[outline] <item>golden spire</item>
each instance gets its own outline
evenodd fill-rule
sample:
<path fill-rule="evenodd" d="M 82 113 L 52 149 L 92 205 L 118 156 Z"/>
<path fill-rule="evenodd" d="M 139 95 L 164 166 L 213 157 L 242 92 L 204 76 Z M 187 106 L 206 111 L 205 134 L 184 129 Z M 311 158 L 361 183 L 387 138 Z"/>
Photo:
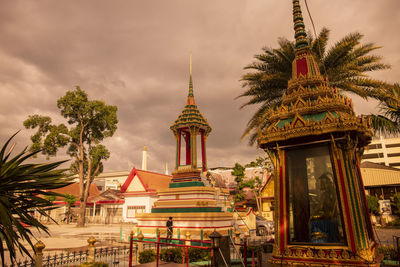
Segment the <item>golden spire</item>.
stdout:
<path fill-rule="evenodd" d="M 189 95 L 187 96 L 191 97 L 194 97 L 193 90 L 192 72 L 192 53 L 190 53 L 190 74 L 189 89 Z"/>

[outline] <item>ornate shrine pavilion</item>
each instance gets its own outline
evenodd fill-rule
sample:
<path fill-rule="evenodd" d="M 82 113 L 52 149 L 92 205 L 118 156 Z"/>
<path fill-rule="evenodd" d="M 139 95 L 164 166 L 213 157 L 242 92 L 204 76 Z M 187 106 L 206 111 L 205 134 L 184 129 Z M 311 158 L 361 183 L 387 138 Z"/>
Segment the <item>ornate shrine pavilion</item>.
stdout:
<path fill-rule="evenodd" d="M 370 141 L 372 135 L 369 118 L 355 116 L 351 99 L 339 94 L 336 88 L 331 87 L 327 78 L 322 75 L 308 43 L 299 0 L 293 0 L 293 18 L 295 34 L 295 58 L 292 64 L 292 77 L 289 81 L 287 90 L 280 105 L 269 110 L 265 117 L 266 127 L 259 132 L 258 145 L 269 153 L 275 167 L 275 243 L 270 263 L 274 266 L 379 266 L 380 257 L 376 253 L 376 242 L 369 215 L 360 169 L 360 156 L 364 148 Z"/>
<path fill-rule="evenodd" d="M 166 223 L 169 217 L 173 217 L 173 225 L 174 227 L 173 238 L 185 238 L 185 236 L 190 235 L 192 240 L 202 240 L 207 238 L 209 234 L 215 229 L 222 234 L 227 234 L 232 227 L 232 212 L 228 212 L 227 209 L 230 205 L 228 198 L 229 192 L 218 188 L 212 187 L 208 180 L 203 174 L 207 169 L 206 158 L 206 143 L 207 137 L 211 131 L 211 128 L 207 121 L 200 112 L 195 102 L 193 90 L 192 73 L 192 65 L 190 59 L 190 74 L 189 91 L 185 107 L 172 126 L 170 127 L 174 134 L 176 141 L 176 161 L 175 170 L 172 174 L 172 178 L 168 189 L 157 191 L 158 199 L 155 203 L 150 213 L 137 215 L 138 227 L 146 238 L 154 238 L 158 232 L 162 237 L 166 236 Z M 197 152 L 200 148 L 201 156 L 201 166 L 198 165 Z M 198 136 L 200 136 L 200 144 L 198 144 Z"/>

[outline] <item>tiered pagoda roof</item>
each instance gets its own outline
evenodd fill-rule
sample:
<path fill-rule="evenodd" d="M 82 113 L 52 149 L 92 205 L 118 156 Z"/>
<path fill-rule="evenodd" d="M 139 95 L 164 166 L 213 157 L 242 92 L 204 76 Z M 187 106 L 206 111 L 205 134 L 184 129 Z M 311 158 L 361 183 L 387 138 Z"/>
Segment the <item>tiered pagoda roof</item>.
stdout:
<path fill-rule="evenodd" d="M 295 47 L 295 59 L 292 64 L 292 77 L 289 81 L 287 90 L 282 97 L 282 102 L 280 106 L 269 109 L 264 117 L 268 125 L 260 134 L 258 140 L 259 145 L 264 148 L 272 146 L 276 146 L 276 143 L 287 143 L 290 139 L 304 138 L 311 139 L 324 134 L 329 136 L 339 133 L 350 132 L 354 137 L 358 137 L 360 146 L 364 144 L 371 138 L 370 123 L 369 118 L 365 117 L 357 117 L 353 110 L 352 100 L 345 96 L 339 94 L 337 89 L 330 86 L 327 77 L 324 78 L 321 74 L 317 63 L 312 53 L 308 43 L 299 0 L 293 0 L 293 18 L 296 42 Z"/>
<path fill-rule="evenodd" d="M 192 70 L 191 63 L 190 66 L 190 74 L 189 91 L 187 101 L 185 106 L 183 110 L 176 120 L 175 120 L 174 124 L 169 127 L 175 133 L 180 129 L 195 127 L 201 129 L 203 129 L 205 134 L 208 135 L 212 129 L 208 123 L 208 122 L 200 112 L 195 102 L 193 91 Z"/>

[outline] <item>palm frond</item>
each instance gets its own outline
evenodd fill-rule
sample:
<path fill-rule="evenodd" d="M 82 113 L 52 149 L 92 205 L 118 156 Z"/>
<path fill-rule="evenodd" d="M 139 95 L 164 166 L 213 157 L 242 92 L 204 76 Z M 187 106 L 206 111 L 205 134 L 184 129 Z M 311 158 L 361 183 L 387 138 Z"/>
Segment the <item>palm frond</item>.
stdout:
<path fill-rule="evenodd" d="M 2 241 L 0 246 L 1 254 L 2 266 L 5 266 L 5 248 L 7 248 L 11 261 L 15 262 L 17 251 L 32 257 L 23 243 L 25 241 L 33 248 L 33 244 L 31 238 L 33 235 L 31 230 L 22 226 L 21 222 L 48 233 L 47 227 L 40 223 L 36 218 L 32 216 L 32 212 L 36 211 L 44 216 L 48 216 L 46 211 L 52 208 L 52 203 L 43 197 L 47 195 L 59 195 L 47 190 L 51 190 L 69 185 L 71 180 L 65 173 L 65 169 L 56 169 L 66 161 L 44 164 L 39 164 L 25 163 L 25 161 L 31 158 L 41 151 L 27 152 L 26 148 L 11 158 L 10 154 L 4 154 L 11 140 L 16 135 L 13 135 L 3 146 L 0 153 L 0 236 Z"/>

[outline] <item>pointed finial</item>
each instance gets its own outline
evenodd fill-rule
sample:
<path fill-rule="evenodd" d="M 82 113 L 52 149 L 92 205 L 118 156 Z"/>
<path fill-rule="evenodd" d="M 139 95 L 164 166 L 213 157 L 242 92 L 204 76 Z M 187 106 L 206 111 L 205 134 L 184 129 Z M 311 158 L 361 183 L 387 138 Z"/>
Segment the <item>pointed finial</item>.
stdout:
<path fill-rule="evenodd" d="M 191 97 L 194 97 L 193 90 L 192 72 L 192 53 L 190 53 L 190 74 L 189 89 L 189 95 L 187 96 Z"/>
<path fill-rule="evenodd" d="M 309 47 L 307 36 L 305 29 L 304 21 L 303 20 L 302 13 L 300 5 L 299 0 L 293 0 L 293 20 L 294 24 L 295 36 L 294 34 L 296 41 L 295 47 L 297 51 Z"/>
<path fill-rule="evenodd" d="M 190 53 L 190 75 L 192 75 L 192 53 Z"/>

